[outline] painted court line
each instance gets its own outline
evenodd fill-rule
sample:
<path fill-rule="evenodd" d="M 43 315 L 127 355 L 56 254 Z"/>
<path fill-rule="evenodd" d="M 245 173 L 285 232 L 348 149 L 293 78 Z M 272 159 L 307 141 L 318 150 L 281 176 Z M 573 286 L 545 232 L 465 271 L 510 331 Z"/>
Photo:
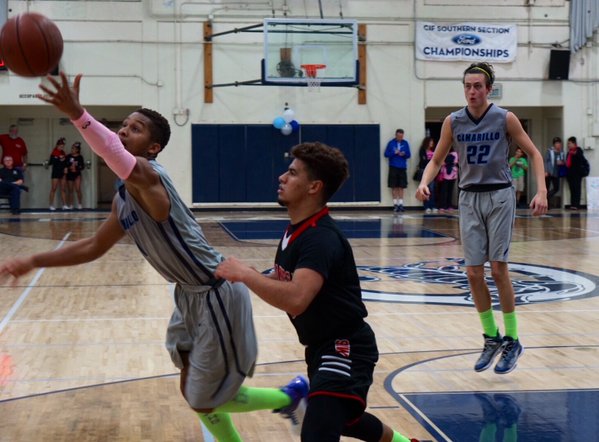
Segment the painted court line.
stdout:
<path fill-rule="evenodd" d="M 45 268 L 40 268 L 36 273 L 33 279 L 7 313 L 3 319 L 0 323 L 0 335 L 4 329 L 26 299 L 33 288 L 45 270 Z M 61 248 L 71 234 L 71 232 L 68 232 L 54 250 Z"/>

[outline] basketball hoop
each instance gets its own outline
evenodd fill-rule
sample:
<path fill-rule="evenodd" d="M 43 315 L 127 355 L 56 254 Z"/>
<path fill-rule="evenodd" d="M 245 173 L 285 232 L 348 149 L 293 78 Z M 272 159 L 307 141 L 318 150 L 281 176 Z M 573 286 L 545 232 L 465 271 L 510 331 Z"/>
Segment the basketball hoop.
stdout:
<path fill-rule="evenodd" d="M 323 64 L 304 64 L 300 67 L 305 70 L 306 80 L 307 87 L 309 92 L 320 91 L 321 79 L 317 77 L 318 71 L 320 69 L 325 69 L 327 65 Z"/>

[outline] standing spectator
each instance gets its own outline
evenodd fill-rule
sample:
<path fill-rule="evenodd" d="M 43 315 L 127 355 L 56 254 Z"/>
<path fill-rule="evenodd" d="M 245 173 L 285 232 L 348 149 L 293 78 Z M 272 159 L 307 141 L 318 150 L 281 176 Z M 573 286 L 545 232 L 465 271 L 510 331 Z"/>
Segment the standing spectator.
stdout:
<path fill-rule="evenodd" d="M 57 208 L 54 204 L 56 191 L 59 187 L 63 205 L 63 210 L 68 209 L 65 190 L 66 186 L 66 181 L 65 179 L 67 166 L 66 159 L 66 153 L 64 150 L 65 142 L 65 138 L 61 137 L 57 141 L 53 150 L 49 158 L 48 164 L 51 168 L 51 187 L 49 195 L 49 209 L 54 212 Z"/>
<path fill-rule="evenodd" d="M 425 137 L 423 140 L 419 149 L 419 161 L 418 168 L 420 177 L 418 179 L 419 182 L 423 172 L 434 153 L 435 141 L 432 137 Z M 428 186 L 431 194 L 431 198 L 423 203 L 425 211 L 425 213 L 429 214 L 433 212 L 437 212 L 438 210 L 435 203 L 435 194 L 436 182 L 433 180 Z"/>
<path fill-rule="evenodd" d="M 566 162 L 567 168 L 567 174 L 566 176 L 570 191 L 571 197 L 570 210 L 578 210 L 580 206 L 582 183 L 582 178 L 585 176 L 581 170 L 584 160 L 584 155 L 582 149 L 578 146 L 576 137 L 572 136 L 568 138 L 567 145 L 568 149 Z"/>
<path fill-rule="evenodd" d="M 432 159 L 426 169 L 416 194 L 419 201 L 429 197 L 427 184 L 434 178 L 442 165 L 452 145 L 457 149 L 460 163 L 460 181 L 459 214 L 460 234 L 464 251 L 466 270 L 472 296 L 482 326 L 484 342 L 482 351 L 473 368 L 478 372 L 488 369 L 494 362 L 497 355 L 502 353 L 494 369 L 496 374 L 506 374 L 514 369 L 523 350 L 519 337 L 515 295 L 508 267 L 510 245 L 515 216 L 515 194 L 508 162 L 509 144 L 511 138 L 531 158 L 537 189 L 537 193 L 529 204 L 533 215 L 543 215 L 547 209 L 547 205 L 542 156 L 523 128 L 518 118 L 514 113 L 490 103 L 488 99 L 495 77 L 492 66 L 484 62 L 473 63 L 464 71 L 462 81 L 467 106 L 447 116 L 443 122 L 440 139 Z M 505 329 L 505 336 L 501 335 L 494 317 L 491 293 L 486 280 L 485 262 L 490 262 L 491 274 L 497 288 Z"/>
<path fill-rule="evenodd" d="M 2 148 L 2 159 L 6 156 L 12 156 L 14 167 L 23 172 L 27 166 L 27 154 L 28 152 L 26 143 L 22 138 L 18 136 L 18 126 L 13 124 L 9 126 L 9 130 L 8 134 L 0 134 L 0 145 Z"/>
<path fill-rule="evenodd" d="M 438 177 L 439 208 L 442 212 L 446 210 L 451 211 L 453 210 L 453 194 L 456 181 L 458 177 L 458 155 L 452 146 L 450 151 L 445 158 L 444 162 L 440 169 Z"/>
<path fill-rule="evenodd" d="M 560 186 L 560 181 L 561 177 L 565 176 L 567 171 L 565 157 L 562 140 L 560 137 L 554 137 L 552 141 L 552 146 L 548 148 L 545 157 L 545 179 L 548 192 L 548 200 L 549 204 L 555 206 L 552 202 L 553 197 L 559 192 Z"/>
<path fill-rule="evenodd" d="M 20 170 L 14 167 L 12 156 L 5 156 L 3 159 L 4 168 L 0 169 L 0 193 L 8 195 L 9 199 L 10 209 L 12 214 L 20 214 L 20 194 L 21 190 L 27 190 L 27 188 L 24 184 L 23 174 Z"/>
<path fill-rule="evenodd" d="M 511 171 L 512 179 L 516 192 L 516 204 L 517 208 L 522 207 L 521 199 L 525 186 L 526 171 L 528 170 L 528 163 L 521 148 L 517 146 L 514 156 L 509 159 L 509 164 Z M 526 208 L 526 203 L 524 203 L 524 208 Z"/>
<path fill-rule="evenodd" d="M 80 154 L 81 146 L 81 142 L 74 142 L 71 148 L 71 153 L 67 155 L 66 159 L 67 169 L 66 179 L 67 187 L 67 203 L 69 209 L 73 209 L 74 195 L 76 192 L 78 204 L 77 206 L 78 210 L 82 209 L 81 174 L 81 172 L 85 167 L 84 157 Z"/>
<path fill-rule="evenodd" d="M 407 186 L 407 161 L 411 156 L 409 143 L 404 138 L 404 129 L 397 129 L 394 139 L 390 140 L 387 145 L 384 156 L 389 159 L 389 164 L 388 187 L 392 189 L 392 195 L 394 207 L 394 212 L 404 212 L 403 200 L 404 190 Z"/>

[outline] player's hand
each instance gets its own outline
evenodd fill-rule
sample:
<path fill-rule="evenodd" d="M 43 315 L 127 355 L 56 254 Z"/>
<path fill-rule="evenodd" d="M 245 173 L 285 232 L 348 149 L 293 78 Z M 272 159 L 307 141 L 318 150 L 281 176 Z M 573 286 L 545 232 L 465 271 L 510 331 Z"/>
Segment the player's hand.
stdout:
<path fill-rule="evenodd" d="M 253 269 L 238 259 L 231 256 L 219 264 L 215 272 L 215 277 L 225 279 L 232 282 L 244 282 L 244 275 L 246 275 L 248 271 L 254 271 Z"/>
<path fill-rule="evenodd" d="M 428 201 L 430 197 L 430 191 L 427 185 L 422 182 L 421 182 L 418 187 L 416 193 L 416 198 L 421 201 Z"/>
<path fill-rule="evenodd" d="M 48 74 L 46 78 L 53 86 L 55 90 L 41 83 L 39 87 L 45 94 L 38 95 L 39 99 L 53 105 L 59 110 L 69 116 L 70 120 L 76 120 L 83 114 L 84 110 L 79 101 L 79 93 L 82 74 L 77 74 L 71 86 L 65 73 L 60 71 L 60 82 Z"/>
<path fill-rule="evenodd" d="M 4 283 L 12 277 L 11 285 L 15 285 L 19 278 L 34 269 L 33 262 L 31 258 L 17 258 L 12 260 L 0 263 L 0 283 Z"/>
<path fill-rule="evenodd" d="M 531 202 L 529 207 L 532 211 L 532 216 L 538 216 L 543 215 L 547 213 L 548 205 L 546 195 L 539 194 L 537 193 Z"/>

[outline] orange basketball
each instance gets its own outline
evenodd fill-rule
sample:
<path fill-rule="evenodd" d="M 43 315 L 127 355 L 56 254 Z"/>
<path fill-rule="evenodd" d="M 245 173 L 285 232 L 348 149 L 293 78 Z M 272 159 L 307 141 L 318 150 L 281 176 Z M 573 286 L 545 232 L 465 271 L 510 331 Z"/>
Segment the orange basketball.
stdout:
<path fill-rule="evenodd" d="M 2 28 L 0 32 L 0 56 L 4 61 L 8 69 L 18 75 L 26 77 L 32 77 L 43 76 L 49 73 L 57 67 L 63 52 L 63 41 L 61 33 L 54 22 L 41 14 L 31 12 L 23 13 L 9 19 Z"/>

